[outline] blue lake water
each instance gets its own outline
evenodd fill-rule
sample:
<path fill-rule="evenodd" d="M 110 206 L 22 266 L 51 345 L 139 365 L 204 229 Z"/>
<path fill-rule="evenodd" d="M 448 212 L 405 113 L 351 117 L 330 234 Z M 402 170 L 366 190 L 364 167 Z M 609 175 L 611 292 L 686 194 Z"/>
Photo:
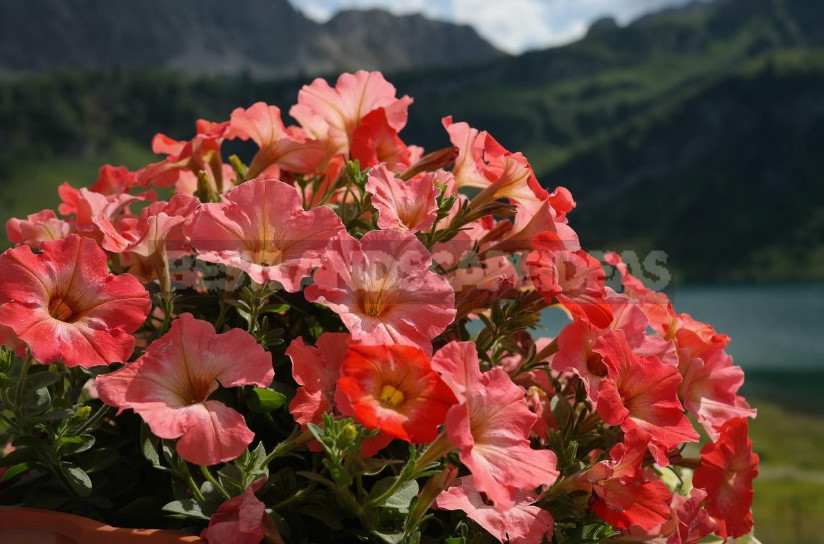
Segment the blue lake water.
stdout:
<path fill-rule="evenodd" d="M 707 286 L 678 287 L 666 290 L 677 313 L 689 313 L 694 319 L 711 324 L 719 332 L 729 335 L 732 340 L 728 350 L 738 365 L 751 370 L 824 370 L 824 283 L 818 284 L 775 285 Z M 547 335 L 554 336 L 567 321 L 560 311 L 548 310 L 542 319 Z"/>

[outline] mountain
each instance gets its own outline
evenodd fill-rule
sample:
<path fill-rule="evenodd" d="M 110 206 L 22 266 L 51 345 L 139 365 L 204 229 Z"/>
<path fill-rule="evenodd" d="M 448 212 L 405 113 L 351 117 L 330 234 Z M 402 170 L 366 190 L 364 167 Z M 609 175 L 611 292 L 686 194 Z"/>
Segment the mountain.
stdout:
<path fill-rule="evenodd" d="M 419 15 L 395 16 L 379 10 L 341 13 L 323 25 L 307 18 L 286 0 L 139 0 L 27 0 L 0 2 L 0 76 L 15 78 L 47 73 L 56 69 L 168 68 L 192 75 L 238 75 L 246 71 L 256 77 L 282 77 L 335 72 L 354 68 L 393 70 L 424 66 L 475 62 L 503 55 L 469 27 L 431 20 Z"/>
<path fill-rule="evenodd" d="M 524 151 L 545 187 L 568 186 L 579 204 L 569 219 L 588 249 L 636 250 L 642 258 L 654 249 L 669 255 L 667 266 L 681 281 L 824 279 L 824 154 L 819 149 L 824 139 L 824 3 L 805 0 L 715 0 L 649 15 L 623 27 L 603 22 L 575 44 L 511 57 L 492 58 L 479 64 L 403 71 L 387 75 L 401 92 L 415 97 L 403 138 L 432 150 L 449 144 L 439 118 L 453 113 L 455 119 L 489 131 L 507 148 Z M 92 166 L 101 155 L 137 167 L 148 161 L 145 152 L 153 133 L 161 131 L 179 139 L 191 137 L 194 118 L 226 119 L 233 108 L 261 100 L 289 109 L 306 77 L 270 82 L 249 77 L 192 79 L 171 73 L 121 70 L 99 73 L 68 73 L 0 86 L 0 207 L 4 214 L 36 211 L 16 206 L 45 164 L 55 165 L 53 185 L 68 177 L 77 185 L 93 182 L 94 167 L 71 178 L 60 157 L 86 157 Z M 326 25 L 353 28 L 352 14 L 343 14 Z M 143 152 L 110 156 L 125 143 Z"/>

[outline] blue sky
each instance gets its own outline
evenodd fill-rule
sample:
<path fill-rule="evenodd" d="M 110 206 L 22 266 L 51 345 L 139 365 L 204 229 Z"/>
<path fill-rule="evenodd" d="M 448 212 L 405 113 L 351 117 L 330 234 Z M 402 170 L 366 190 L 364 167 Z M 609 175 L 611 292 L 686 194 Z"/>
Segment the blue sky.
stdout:
<path fill-rule="evenodd" d="M 644 13 L 672 5 L 684 4 L 686 0 L 291 0 L 296 7 L 315 20 L 323 21 L 329 19 L 338 9 L 378 7 L 397 13 L 423 13 L 432 18 L 470 24 L 483 36 L 501 49 L 513 53 L 569 42 L 581 37 L 594 19 L 604 15 L 612 15 L 623 24 Z"/>

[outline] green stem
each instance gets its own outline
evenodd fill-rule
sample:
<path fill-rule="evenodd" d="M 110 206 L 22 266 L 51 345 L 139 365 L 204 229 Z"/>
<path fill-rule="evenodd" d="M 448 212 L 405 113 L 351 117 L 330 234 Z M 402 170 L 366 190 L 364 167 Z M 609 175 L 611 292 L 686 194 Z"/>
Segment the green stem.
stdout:
<path fill-rule="evenodd" d="M 192 492 L 195 499 L 200 502 L 205 502 L 205 499 L 199 488 L 197 484 L 194 480 L 187 467 L 185 475 L 185 478 Z"/>
<path fill-rule="evenodd" d="M 217 479 L 214 478 L 214 477 L 207 467 L 203 465 L 200 465 L 201 472 L 204 476 L 221 494 L 227 500 L 231 498 L 231 496 Z"/>
<path fill-rule="evenodd" d="M 288 454 L 296 448 L 309 442 L 313 439 L 313 434 L 308 430 L 306 430 L 301 433 L 294 433 L 284 441 L 277 445 L 273 451 L 264 459 L 262 466 L 266 466 L 272 462 L 276 458 L 284 456 Z"/>
<path fill-rule="evenodd" d="M 110 412 L 111 408 L 106 405 L 102 405 L 99 409 L 80 426 L 73 434 L 80 435 L 90 428 L 98 422 Z"/>
<path fill-rule="evenodd" d="M 32 356 L 29 354 L 26 359 L 21 370 L 21 373 L 19 377 L 16 385 L 15 398 L 15 407 L 19 406 L 22 400 L 22 395 L 24 383 L 26 379 L 27 375 L 32 364 Z"/>

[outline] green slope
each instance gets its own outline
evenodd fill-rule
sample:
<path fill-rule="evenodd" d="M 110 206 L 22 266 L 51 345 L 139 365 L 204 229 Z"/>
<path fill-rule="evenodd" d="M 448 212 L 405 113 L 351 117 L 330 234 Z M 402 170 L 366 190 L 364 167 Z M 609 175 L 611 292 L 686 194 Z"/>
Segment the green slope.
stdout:
<path fill-rule="evenodd" d="M 431 149 L 448 144 L 439 117 L 449 114 L 489 131 L 507 147 L 524 151 L 546 186 L 570 186 L 581 206 L 570 219 L 590 248 L 662 249 L 671 256 L 669 265 L 683 280 L 824 279 L 824 199 L 817 176 L 824 168 L 824 155 L 816 148 L 824 133 L 824 3 L 805 0 L 717 0 L 642 18 L 625 28 L 600 28 L 575 44 L 470 66 L 400 73 L 389 76 L 401 91 L 415 97 L 404 139 Z M 195 118 L 226 119 L 233 108 L 261 100 L 289 109 L 303 80 L 273 82 L 244 79 L 188 79 L 160 71 L 83 74 L 71 72 L 0 87 L 0 197 L 15 197 L 10 175 L 18 179 L 32 162 L 50 161 L 51 169 L 64 167 L 55 157 L 82 157 L 84 161 L 100 160 L 114 141 L 131 141 L 145 147 L 158 130 L 180 138 L 191 136 Z"/>

